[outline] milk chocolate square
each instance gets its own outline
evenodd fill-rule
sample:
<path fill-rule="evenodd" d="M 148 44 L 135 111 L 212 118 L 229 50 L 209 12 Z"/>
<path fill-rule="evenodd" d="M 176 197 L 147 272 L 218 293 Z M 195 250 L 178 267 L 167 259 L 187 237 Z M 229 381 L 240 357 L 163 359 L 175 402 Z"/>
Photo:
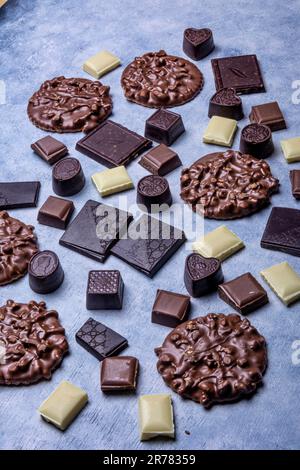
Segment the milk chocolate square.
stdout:
<path fill-rule="evenodd" d="M 290 177 L 292 192 L 293 195 L 295 199 L 300 199 L 300 170 L 291 170 L 289 175 Z"/>
<path fill-rule="evenodd" d="M 35 152 L 38 155 L 43 159 L 49 164 L 52 165 L 55 163 L 67 154 L 68 154 L 68 149 L 63 143 L 56 139 L 51 136 L 46 136 L 31 144 L 31 147 Z"/>
<path fill-rule="evenodd" d="M 184 321 L 189 311 L 190 307 L 190 296 L 158 289 L 157 291 L 156 298 L 154 304 L 152 308 L 152 323 L 157 323 L 166 326 L 174 328 L 179 324 Z"/>
<path fill-rule="evenodd" d="M 163 176 L 172 171 L 178 167 L 182 165 L 182 163 L 179 157 L 176 152 L 175 152 L 164 144 L 160 144 L 146 153 L 142 157 L 138 163 L 152 174 L 157 175 Z"/>
<path fill-rule="evenodd" d="M 37 219 L 40 224 L 47 225 L 51 227 L 62 229 L 66 229 L 74 210 L 74 205 L 72 201 L 52 196 L 49 196 L 40 209 L 38 213 Z"/>
<path fill-rule="evenodd" d="M 138 375 L 139 361 L 135 357 L 129 356 L 120 356 L 118 357 L 109 357 L 104 359 L 102 363 L 101 372 L 101 390 L 104 392 L 129 391 L 136 391 L 137 373 Z"/>
<path fill-rule="evenodd" d="M 251 112 L 249 116 L 250 121 L 256 123 L 266 125 L 273 131 L 281 130 L 286 128 L 285 120 L 277 101 L 274 102 L 272 102 L 259 105 L 253 106 Z"/>

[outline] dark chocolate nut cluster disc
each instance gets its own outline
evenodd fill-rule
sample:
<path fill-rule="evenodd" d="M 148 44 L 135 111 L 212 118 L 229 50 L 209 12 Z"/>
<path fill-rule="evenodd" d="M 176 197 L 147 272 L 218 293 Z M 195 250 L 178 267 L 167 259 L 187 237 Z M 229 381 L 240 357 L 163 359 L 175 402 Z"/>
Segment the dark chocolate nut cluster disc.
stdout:
<path fill-rule="evenodd" d="M 183 170 L 181 176 L 181 198 L 195 211 L 209 218 L 226 220 L 243 217 L 254 212 L 269 203 L 270 196 L 279 189 L 279 181 L 273 177 L 268 163 L 264 160 L 260 160 L 250 155 L 241 153 L 237 151 L 230 150 L 226 152 L 208 154 L 197 161 L 189 168 Z"/>
<path fill-rule="evenodd" d="M 67 78 L 60 76 L 44 82 L 38 91 L 33 94 L 29 101 L 27 111 L 29 118 L 34 125 L 44 130 L 62 133 L 67 132 L 77 132 L 81 131 L 88 132 L 93 129 L 111 114 L 112 108 L 112 102 L 109 92 L 109 87 L 103 85 L 98 81 L 92 81 L 88 79 L 78 78 Z"/>
<path fill-rule="evenodd" d="M 155 351 L 159 358 L 157 368 L 167 385 L 180 395 L 193 400 L 208 408 L 214 404 L 235 401 L 246 395 L 252 394 L 262 382 L 262 377 L 267 365 L 267 353 L 265 340 L 251 324 L 248 319 L 242 319 L 239 315 L 233 314 L 210 314 L 200 317 L 185 322 L 176 327 L 165 339 L 162 346 Z"/>
<path fill-rule="evenodd" d="M 65 330 L 61 325 L 56 311 L 52 310 L 47 310 L 45 302 L 39 302 L 31 301 L 27 304 L 19 303 L 9 299 L 4 306 L 0 307 L 0 385 L 10 385 L 31 384 L 41 379 L 50 379 L 53 370 L 59 365 L 68 349 L 68 344 L 65 335 Z"/>
<path fill-rule="evenodd" d="M 171 107 L 181 105 L 191 100 L 201 91 L 204 81 L 203 75 L 197 67 L 189 61 L 183 58 L 169 55 L 163 50 L 160 51 L 147 53 L 142 56 L 137 58 L 127 66 L 123 72 L 121 79 L 121 84 L 124 90 L 125 97 L 129 100 L 144 106 L 156 108 L 165 107 Z"/>
<path fill-rule="evenodd" d="M 31 258 L 37 251 L 37 242 L 33 226 L 25 224 L 17 219 L 10 217 L 6 211 L 0 211 L 0 286 L 13 282 L 26 274 L 28 268 L 28 264 Z"/>

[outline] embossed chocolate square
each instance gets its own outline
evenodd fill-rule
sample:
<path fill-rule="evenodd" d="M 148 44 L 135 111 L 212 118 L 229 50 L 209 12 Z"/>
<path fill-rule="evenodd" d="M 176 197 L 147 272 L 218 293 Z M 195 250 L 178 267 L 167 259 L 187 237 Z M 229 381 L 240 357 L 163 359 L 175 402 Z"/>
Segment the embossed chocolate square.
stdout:
<path fill-rule="evenodd" d="M 101 390 L 104 392 L 131 391 L 135 391 L 136 389 L 138 369 L 139 369 L 139 362 L 137 358 L 130 356 L 121 356 L 119 357 L 109 357 L 104 359 L 102 363 L 101 372 Z"/>
<path fill-rule="evenodd" d="M 163 143 L 168 146 L 172 144 L 185 130 L 183 122 L 181 116 L 178 114 L 165 109 L 160 108 L 146 120 L 145 129 L 145 136 L 150 139 L 160 143 Z"/>
<path fill-rule="evenodd" d="M 86 298 L 86 307 L 88 310 L 107 309 L 122 309 L 124 285 L 122 278 L 118 270 L 100 270 L 98 271 L 89 271 Z"/>

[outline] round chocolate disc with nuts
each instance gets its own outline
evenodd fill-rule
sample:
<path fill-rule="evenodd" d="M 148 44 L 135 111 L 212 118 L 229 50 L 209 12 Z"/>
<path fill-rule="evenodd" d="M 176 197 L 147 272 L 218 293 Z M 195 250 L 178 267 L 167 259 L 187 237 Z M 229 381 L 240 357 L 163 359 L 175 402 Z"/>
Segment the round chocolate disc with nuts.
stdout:
<path fill-rule="evenodd" d="M 248 319 L 242 319 L 239 315 L 233 314 L 210 314 L 183 323 L 176 327 L 165 339 L 162 346 L 154 351 L 158 356 L 157 368 L 167 385 L 180 395 L 193 400 L 208 408 L 216 403 L 220 403 L 234 401 L 253 393 L 262 382 L 262 377 L 267 365 L 267 354 L 265 338 L 251 325 Z"/>
<path fill-rule="evenodd" d="M 67 78 L 60 76 L 44 82 L 38 91 L 33 94 L 29 101 L 27 111 L 29 118 L 34 125 L 44 130 L 62 133 L 67 132 L 77 132 L 81 131 L 88 132 L 92 130 L 109 116 L 112 110 L 112 102 L 109 92 L 109 87 L 103 85 L 98 81 L 92 81 L 88 79 L 78 78 Z"/>
<path fill-rule="evenodd" d="M 59 365 L 68 349 L 68 344 L 65 335 L 65 330 L 61 325 L 56 311 L 52 310 L 47 310 L 45 302 L 39 302 L 31 301 L 27 304 L 19 303 L 9 299 L 6 304 L 0 308 L 0 385 L 9 385 L 30 384 L 42 379 L 49 379 L 54 369 Z"/>
<path fill-rule="evenodd" d="M 272 194 L 278 190 L 280 181 L 272 176 L 269 164 L 264 160 L 260 160 L 248 154 L 243 154 L 237 151 L 229 150 L 230 151 L 209 154 L 201 158 L 190 167 L 183 170 L 181 176 L 181 197 L 192 209 L 208 218 L 219 219 L 232 219 L 242 217 L 257 211 L 268 203 Z"/>
<path fill-rule="evenodd" d="M 196 66 L 186 59 L 175 56 L 168 55 L 165 51 L 147 53 L 140 57 L 138 57 L 126 67 L 122 74 L 121 81 L 125 96 L 129 100 L 144 106 L 156 108 L 165 107 L 172 107 L 181 105 L 191 100 L 201 91 L 204 81 L 203 75 Z"/>

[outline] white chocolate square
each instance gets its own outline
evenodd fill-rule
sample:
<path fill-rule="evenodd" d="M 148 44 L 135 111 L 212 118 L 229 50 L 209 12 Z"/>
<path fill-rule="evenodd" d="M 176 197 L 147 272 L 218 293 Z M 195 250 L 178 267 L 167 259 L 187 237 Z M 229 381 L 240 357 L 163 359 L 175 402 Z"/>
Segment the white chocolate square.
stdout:
<path fill-rule="evenodd" d="M 222 261 L 241 249 L 245 246 L 243 242 L 236 234 L 231 231 L 224 225 L 222 225 L 210 232 L 201 237 L 200 239 L 193 243 L 193 250 L 199 253 L 205 257 L 213 257 L 218 259 Z"/>
<path fill-rule="evenodd" d="M 83 70 L 92 76 L 97 79 L 112 70 L 119 66 L 121 62 L 119 58 L 111 53 L 105 50 L 103 50 L 86 60 L 83 65 Z"/>
<path fill-rule="evenodd" d="M 263 278 L 268 284 L 281 301 L 287 305 L 299 299 L 300 297 L 300 277 L 286 261 L 281 263 L 265 269 L 260 273 Z"/>
<path fill-rule="evenodd" d="M 107 196 L 112 194 L 130 189 L 134 187 L 133 183 L 127 172 L 126 168 L 123 166 L 119 166 L 114 168 L 95 173 L 91 178 L 96 188 L 102 197 Z"/>
<path fill-rule="evenodd" d="M 175 435 L 172 403 L 170 394 L 156 394 L 154 395 L 143 395 L 139 397 L 139 416 L 140 438 L 142 441 L 151 439 L 157 436 L 165 436 L 173 438 Z"/>
<path fill-rule="evenodd" d="M 284 156 L 287 162 L 290 163 L 300 161 L 300 137 L 296 137 L 288 139 L 280 141 L 281 145 Z"/>
<path fill-rule="evenodd" d="M 203 142 L 205 143 L 223 146 L 231 147 L 235 133 L 237 129 L 237 121 L 235 120 L 218 116 L 212 116 L 206 129 L 203 136 Z"/>

